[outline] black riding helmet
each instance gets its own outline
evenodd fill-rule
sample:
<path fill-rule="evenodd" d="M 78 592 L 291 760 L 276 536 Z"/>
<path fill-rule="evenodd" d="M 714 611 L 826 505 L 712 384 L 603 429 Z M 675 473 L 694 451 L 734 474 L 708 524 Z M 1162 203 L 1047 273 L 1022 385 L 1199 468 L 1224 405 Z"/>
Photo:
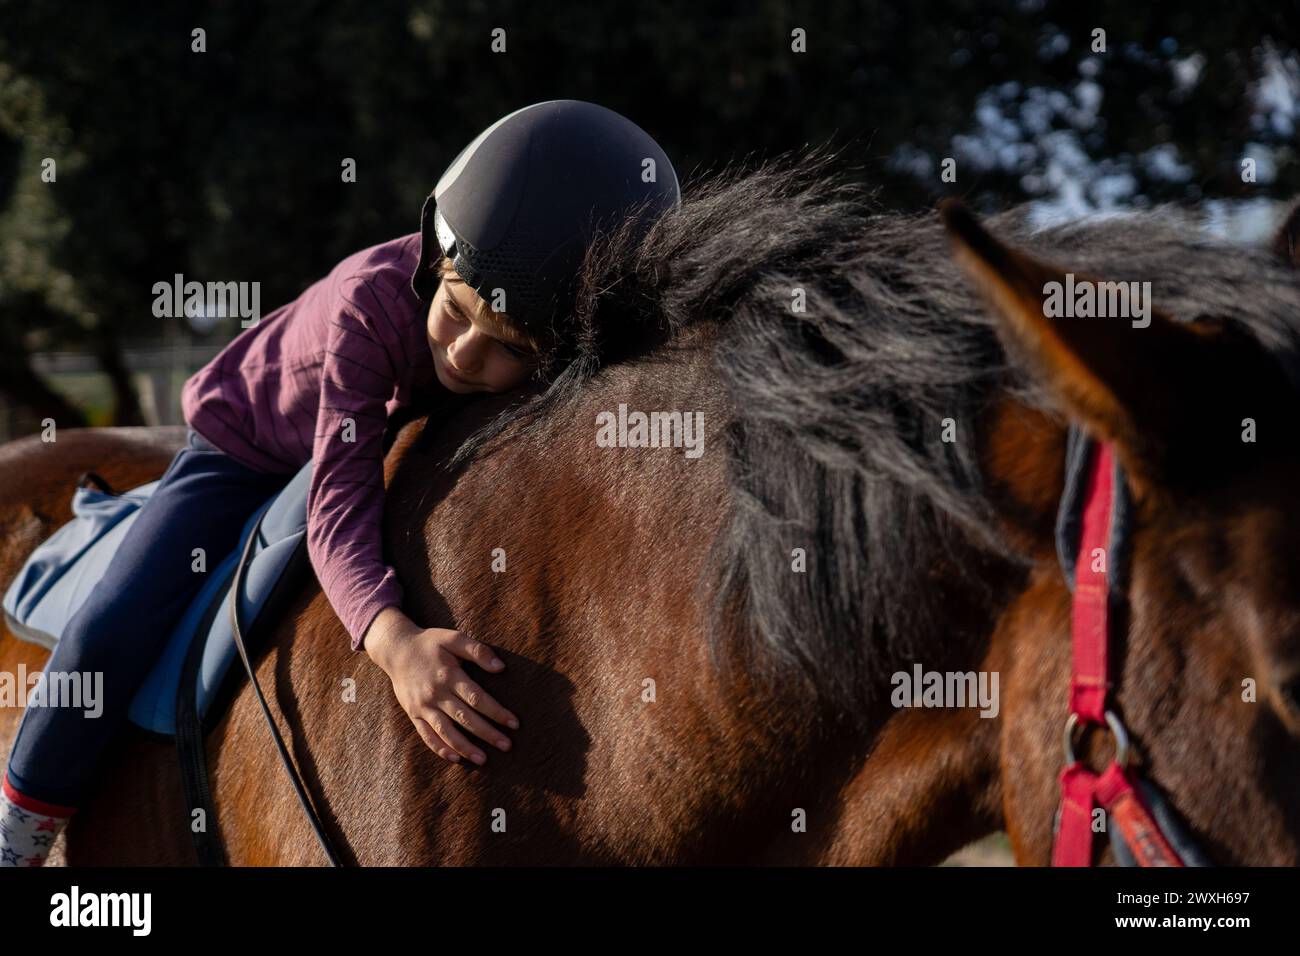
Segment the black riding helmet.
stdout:
<path fill-rule="evenodd" d="M 422 206 L 420 259 L 411 287 L 422 300 L 431 300 L 438 282 L 437 261 L 450 257 L 460 278 L 490 303 L 495 289 L 505 290 L 504 312 L 530 334 L 545 339 L 554 319 L 571 304 L 577 271 L 595 231 L 616 224 L 635 210 L 639 229 L 646 231 L 658 216 L 681 205 L 678 179 L 668 156 L 648 134 L 620 114 L 595 104 L 574 100 L 554 100 L 528 106 L 503 117 L 479 134 L 452 162 Z M 654 181 L 646 182 L 645 169 L 654 170 Z"/>

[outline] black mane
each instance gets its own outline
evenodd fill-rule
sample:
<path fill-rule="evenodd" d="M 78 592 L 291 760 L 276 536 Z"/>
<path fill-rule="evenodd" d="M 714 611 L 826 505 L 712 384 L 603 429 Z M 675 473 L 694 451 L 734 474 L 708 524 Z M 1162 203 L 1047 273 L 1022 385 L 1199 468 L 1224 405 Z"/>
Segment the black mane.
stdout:
<path fill-rule="evenodd" d="M 732 513 L 713 549 L 707 591 L 715 611 L 710 648 L 720 665 L 742 659 L 752 674 L 797 683 L 837 714 L 855 718 L 887 696 L 888 674 L 917 660 L 931 669 L 986 633 L 993 584 L 1024 566 L 999 535 L 978 467 L 974 425 L 983 403 L 1008 391 L 1033 407 L 1050 408 L 1046 396 L 1005 356 L 991 316 L 951 257 L 937 214 L 883 214 L 868 191 L 829 169 L 835 155 L 816 150 L 802 157 L 785 157 L 748 172 L 734 168 L 687 184 L 681 209 L 662 218 L 641 242 L 631 232 L 608 235 L 591 250 L 584 268 L 576 307 L 580 332 L 554 360 L 563 370 L 543 397 L 519 412 L 536 424 L 546 410 L 568 400 L 601 365 L 640 353 L 698 323 L 717 323 L 713 360 L 733 414 L 726 431 Z M 1019 210 L 988 220 L 993 233 L 1061 263 L 1118 280 L 1150 280 L 1155 301 L 1184 320 L 1210 313 L 1242 321 L 1276 355 L 1296 352 L 1300 281 L 1261 251 L 1199 237 L 1182 216 L 1167 212 L 1122 217 L 1033 232 Z M 969 618 L 954 622 L 945 594 L 974 594 Z M 807 573 L 791 571 L 793 548 L 807 550 Z M 946 418 L 955 421 L 957 442 L 940 440 Z M 796 287 L 806 294 L 806 312 L 790 308 Z"/>

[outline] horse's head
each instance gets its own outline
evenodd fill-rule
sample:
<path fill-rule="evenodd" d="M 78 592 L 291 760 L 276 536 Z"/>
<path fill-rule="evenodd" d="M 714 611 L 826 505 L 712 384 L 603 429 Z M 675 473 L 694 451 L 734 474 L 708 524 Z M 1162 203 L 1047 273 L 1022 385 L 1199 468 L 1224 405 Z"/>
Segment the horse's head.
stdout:
<path fill-rule="evenodd" d="M 1128 726 L 1143 774 L 1163 792 L 1208 856 L 1218 864 L 1300 864 L 1300 561 L 1300 396 L 1287 364 L 1300 311 L 1300 273 L 1294 271 L 1300 210 L 1293 214 L 1267 259 L 1263 252 L 1222 250 L 1259 264 L 1253 281 L 1240 285 L 1238 306 L 1224 310 L 1222 289 L 1207 298 L 1205 312 L 1177 316 L 1130 298 L 1128 315 L 1080 318 L 1082 286 L 1105 277 L 1041 261 L 998 242 L 962 207 L 950 204 L 943 211 L 961 265 L 993 303 L 1004 345 L 1070 421 L 1098 440 L 1110 442 L 1129 479 L 1133 503 L 1126 611 L 1113 626 L 1110 705 Z M 1010 403 L 996 411 L 982 455 L 1012 534 L 1037 558 L 1028 589 L 1003 618 L 995 645 L 1004 649 L 1002 757 L 1005 817 L 1018 859 L 1045 863 L 1050 851 L 1070 668 L 1069 593 L 1052 551 L 1052 518 L 1062 488 L 1062 430 L 1059 421 Z M 1087 762 L 1099 772 L 1112 751 L 1104 733 L 1090 734 Z"/>

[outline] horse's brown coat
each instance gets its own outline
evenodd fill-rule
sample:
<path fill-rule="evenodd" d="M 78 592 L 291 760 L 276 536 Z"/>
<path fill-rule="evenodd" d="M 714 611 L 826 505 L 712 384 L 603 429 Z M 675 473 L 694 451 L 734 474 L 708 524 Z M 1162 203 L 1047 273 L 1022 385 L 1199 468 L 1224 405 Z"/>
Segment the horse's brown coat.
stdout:
<path fill-rule="evenodd" d="M 342 845 L 360 863 L 931 863 L 999 825 L 1006 827 L 1020 863 L 1048 862 L 1069 670 L 1069 596 L 1051 545 L 1052 518 L 1061 483 L 1065 420 L 1005 397 L 987 406 L 975 429 L 982 469 L 1008 538 L 1034 562 L 1020 578 L 992 566 L 985 582 L 999 604 L 959 592 L 943 567 L 917 569 L 970 650 L 952 665 L 1001 674 L 1001 713 L 988 721 L 972 710 L 874 710 L 866 736 L 841 730 L 843 715 L 815 713 L 792 685 L 759 683 L 745 668 L 720 670 L 707 651 L 705 552 L 732 507 L 719 429 L 729 412 L 714 386 L 706 348 L 666 361 L 649 359 L 609 369 L 583 389 L 578 406 L 528 440 L 509 430 L 456 476 L 441 475 L 436 465 L 474 421 L 455 421 L 432 454 L 415 446 L 423 423 L 407 425 L 387 459 L 386 545 L 407 589 L 408 611 L 424 625 L 458 625 L 503 652 L 505 673 L 473 676 L 521 717 L 509 754 L 488 747 L 487 766 L 448 765 L 426 750 L 395 702 L 385 676 L 349 644 L 317 586 L 306 585 L 258 666 L 299 765 Z M 1136 406 L 1132 388 L 1187 383 L 1153 356 L 1149 381 L 1104 375 L 1107 351 L 1057 343 L 1035 371 L 1086 427 L 1124 439 L 1132 463 L 1145 463 L 1134 538 L 1131 611 L 1117 646 L 1115 695 L 1148 772 L 1218 863 L 1293 864 L 1300 860 L 1300 710 L 1300 581 L 1288 562 L 1300 541 L 1294 495 L 1300 472 L 1286 423 L 1292 393 L 1260 357 L 1234 339 L 1216 353 L 1223 408 L 1178 389 L 1164 411 L 1196 409 L 1178 436 L 1203 434 L 1204 446 L 1177 441 L 1151 456 L 1151 431 L 1122 420 Z M 131 432 L 63 432 L 54 446 L 28 440 L 0 448 L 0 583 L 8 582 L 36 541 L 67 519 L 73 479 L 91 467 L 123 487 L 157 476 L 173 447 Z M 218 821 L 233 863 L 313 865 L 322 861 L 247 688 L 210 739 Z M 192 859 L 173 748 L 129 738 L 115 755 L 101 792 L 68 832 L 71 862 L 186 863 Z M 595 416 L 623 402 L 645 411 L 686 407 L 706 413 L 706 454 L 693 462 L 674 449 L 596 449 Z M 1005 280 L 1009 252 L 981 275 L 1003 310 L 1032 310 L 1028 285 Z M 1246 451 L 1215 430 L 1246 407 L 1260 416 L 1268 439 Z M 0 636 L 0 667 L 39 663 L 40 650 Z M 1035 323 L 1006 321 L 1003 328 L 1034 356 Z M 1105 740 L 1095 733 L 1086 750 L 1094 765 L 1105 756 Z M 0 711 L 0 740 L 11 736 L 18 714 Z M 1259 702 L 1241 701 L 1242 679 L 1258 681 Z M 494 548 L 506 549 L 507 571 L 490 570 Z M 140 806 L 148 806 L 160 825 L 138 828 Z M 1118 390 L 1090 403 L 1099 381 Z"/>
<path fill-rule="evenodd" d="M 753 696 L 743 684 L 726 688 L 708 659 L 696 580 L 726 506 L 714 423 L 723 413 L 705 386 L 703 360 L 667 375 L 655 362 L 627 367 L 593 383 L 571 427 L 553 429 L 554 446 L 502 444 L 483 464 L 473 464 L 450 486 L 432 479 L 440 456 L 412 450 L 421 423 L 408 426 L 388 457 L 387 541 L 408 592 L 408 612 L 425 625 L 457 624 L 500 649 L 508 665 L 503 675 L 473 675 L 522 718 L 508 754 L 489 747 L 486 766 L 451 766 L 427 751 L 394 700 L 386 677 L 365 656 L 352 654 L 341 626 L 315 585 L 306 586 L 258 668 L 305 778 L 353 859 L 365 864 L 794 862 L 935 860 L 994 824 L 987 812 L 977 824 L 946 828 L 942 837 L 909 807 L 960 808 L 959 782 L 987 782 L 992 770 L 951 773 L 970 762 L 965 732 L 953 736 L 948 760 L 917 777 L 930 728 L 955 719 L 932 714 L 898 718 L 867 773 L 862 766 L 871 742 L 814 733 L 799 700 Z M 209 739 L 218 818 L 232 864 L 316 864 L 323 863 L 247 687 Z M 193 859 L 173 747 L 131 738 L 116 752 L 102 792 L 69 827 L 69 860 L 75 863 L 189 863 Z M 55 447 L 29 440 L 8 446 L 6 476 L 40 474 L 39 484 L 5 496 L 48 515 L 43 534 L 66 520 L 73 479 L 91 464 L 119 488 L 148 480 L 165 468 L 167 452 L 112 431 L 64 432 Z M 680 449 L 602 449 L 592 469 L 596 413 L 620 402 L 645 410 L 689 407 L 706 413 L 705 455 L 688 461 Z M 5 635 L 0 643 L 3 665 L 40 663 L 41 650 Z M 7 581 L 40 535 L 28 533 L 20 545 L 8 535 L 1 569 Z M 533 478 L 529 488 L 513 487 L 498 477 L 521 469 Z M 134 808 L 145 805 L 156 822 L 144 840 Z M 489 570 L 494 547 L 506 549 L 507 572 Z M 808 814 L 808 834 L 790 833 L 795 810 Z M 655 703 L 642 702 L 646 679 L 654 680 Z M 20 521 L 25 505 L 11 506 L 7 528 Z M 505 833 L 492 830 L 497 810 L 504 812 Z M 355 702 L 344 702 L 347 680 L 355 680 Z M 513 507 L 482 507 L 499 495 Z"/>

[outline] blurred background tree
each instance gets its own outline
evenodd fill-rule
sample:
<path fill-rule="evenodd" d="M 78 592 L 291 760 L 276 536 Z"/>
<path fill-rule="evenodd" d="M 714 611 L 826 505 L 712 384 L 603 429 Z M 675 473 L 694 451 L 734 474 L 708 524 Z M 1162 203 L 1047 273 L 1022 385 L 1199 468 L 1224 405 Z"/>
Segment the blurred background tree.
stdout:
<path fill-rule="evenodd" d="M 223 320 L 201 335 L 184 319 L 154 318 L 152 286 L 177 274 L 201 281 L 259 281 L 264 312 L 293 297 L 349 252 L 415 230 L 421 202 L 452 157 L 485 125 L 520 106 L 554 97 L 592 100 L 624 113 L 661 141 L 682 177 L 831 139 L 895 208 L 922 209 L 948 193 L 991 207 L 1032 198 L 1061 215 L 1157 202 L 1276 200 L 1300 194 L 1295 137 L 1300 111 L 1297 5 L 1079 4 L 1064 0 L 757 3 L 550 4 L 436 0 L 296 0 L 165 5 L 137 2 L 70 6 L 53 0 L 0 0 L 0 400 L 15 410 L 8 432 L 30 430 L 41 419 L 134 422 L 144 416 L 124 348 L 137 343 L 218 347 L 239 331 L 238 319 Z M 46 355 L 70 349 L 94 356 L 109 398 L 98 412 L 38 366 Z M 957 182 L 943 183 L 939 170 L 946 157 L 957 160 Z M 1242 182 L 1240 163 L 1256 158 L 1257 182 Z M 506 53 L 490 51 L 494 28 L 505 29 Z M 794 29 L 806 30 L 806 53 L 791 52 Z M 356 183 L 341 178 L 345 158 L 356 160 Z M 57 181 L 41 180 L 45 159 L 56 161 Z M 206 53 L 191 51 L 196 28 L 205 31 Z M 1096 29 L 1105 30 L 1106 52 L 1092 52 Z M 175 420 L 176 409 L 154 409 L 149 417 Z"/>

